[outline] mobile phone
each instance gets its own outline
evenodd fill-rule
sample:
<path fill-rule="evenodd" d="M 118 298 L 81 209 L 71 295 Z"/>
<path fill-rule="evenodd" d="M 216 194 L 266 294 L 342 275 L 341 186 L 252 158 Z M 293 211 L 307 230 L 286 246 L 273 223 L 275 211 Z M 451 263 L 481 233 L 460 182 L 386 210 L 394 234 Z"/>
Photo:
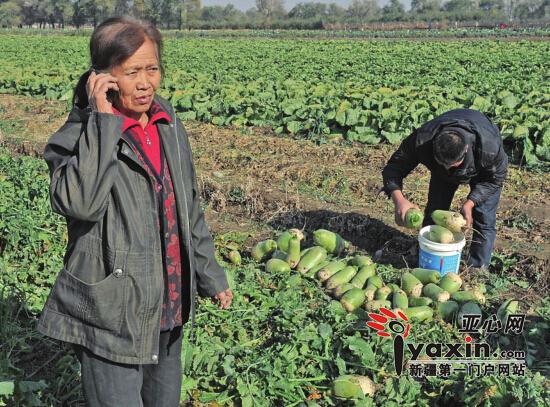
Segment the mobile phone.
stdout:
<path fill-rule="evenodd" d="M 109 89 L 106 94 L 107 100 L 112 103 L 113 103 L 116 98 L 118 97 L 118 92 L 112 89 Z M 97 74 L 104 73 L 111 73 L 107 70 L 101 70 L 93 68 L 91 70 Z"/>
<path fill-rule="evenodd" d="M 111 89 L 107 91 L 106 96 L 108 101 L 112 103 L 113 103 L 118 96 L 118 92 L 114 90 Z"/>

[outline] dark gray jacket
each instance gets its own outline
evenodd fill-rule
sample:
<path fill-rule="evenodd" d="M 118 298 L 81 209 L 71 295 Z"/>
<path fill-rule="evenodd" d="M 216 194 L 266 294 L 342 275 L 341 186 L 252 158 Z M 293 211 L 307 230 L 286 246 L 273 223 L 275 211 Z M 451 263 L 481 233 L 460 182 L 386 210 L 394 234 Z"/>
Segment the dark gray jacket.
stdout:
<path fill-rule="evenodd" d="M 39 320 L 38 331 L 59 340 L 83 345 L 96 354 L 115 362 L 134 364 L 154 364 L 158 361 L 160 324 L 164 290 L 160 233 L 157 225 L 158 213 L 157 196 L 153 189 L 153 184 L 131 146 L 121 134 L 124 117 L 73 108 L 66 123 L 48 141 L 44 154 L 51 176 L 50 197 L 53 210 L 67 218 L 68 244 L 63 268 L 57 278 Z M 199 202 L 199 194 L 189 141 L 181 122 L 168 102 L 157 96 L 156 100 L 172 118 L 172 122 L 158 121 L 157 128 L 173 180 L 182 250 L 182 288 L 183 322 L 187 321 L 194 312 L 195 293 L 205 296 L 212 296 L 228 288 L 225 273 L 215 260 L 213 242 L 207 228 Z"/>
<path fill-rule="evenodd" d="M 458 185 L 469 183 L 471 188 L 468 198 L 478 205 L 503 185 L 507 172 L 508 158 L 504 150 L 501 136 L 497 127 L 489 121 L 487 117 L 478 111 L 467 109 L 455 109 L 447 112 L 426 123 L 404 140 L 399 148 L 391 157 L 383 171 L 384 190 L 389 196 L 393 190 L 402 189 L 403 179 L 420 163 L 424 164 L 431 172 L 432 176 L 449 183 Z M 444 128 L 451 128 L 464 136 L 469 147 L 463 163 L 459 167 L 447 170 L 435 161 L 433 153 L 433 139 Z"/>

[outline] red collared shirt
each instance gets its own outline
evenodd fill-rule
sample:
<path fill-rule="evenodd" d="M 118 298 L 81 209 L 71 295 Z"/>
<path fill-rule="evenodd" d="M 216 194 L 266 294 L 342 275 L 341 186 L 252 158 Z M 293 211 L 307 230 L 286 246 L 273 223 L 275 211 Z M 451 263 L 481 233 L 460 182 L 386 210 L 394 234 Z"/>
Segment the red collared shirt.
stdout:
<path fill-rule="evenodd" d="M 160 147 L 160 141 L 156 124 L 157 121 L 164 119 L 171 123 L 171 117 L 162 109 L 158 103 L 153 102 L 149 111 L 149 121 L 145 128 L 141 126 L 140 122 L 134 119 L 124 116 L 124 121 L 122 129 L 122 133 L 125 133 L 128 129 L 132 128 L 132 133 L 139 143 L 141 148 L 150 162 L 150 163 L 158 176 L 161 170 Z M 113 113 L 116 115 L 124 115 L 119 111 L 113 107 Z"/>
<path fill-rule="evenodd" d="M 172 178 L 159 137 L 156 122 L 164 119 L 171 123 L 171 118 L 161 107 L 158 103 L 154 102 L 149 111 L 149 123 L 143 128 L 139 122 L 125 116 L 122 131 L 125 138 L 130 144 L 152 181 L 159 205 L 159 218 L 157 224 L 161 237 L 163 260 L 164 298 L 162 307 L 161 332 L 182 325 L 182 274 L 181 249 L 176 207 Z M 114 115 L 123 115 L 119 111 L 113 108 Z"/>

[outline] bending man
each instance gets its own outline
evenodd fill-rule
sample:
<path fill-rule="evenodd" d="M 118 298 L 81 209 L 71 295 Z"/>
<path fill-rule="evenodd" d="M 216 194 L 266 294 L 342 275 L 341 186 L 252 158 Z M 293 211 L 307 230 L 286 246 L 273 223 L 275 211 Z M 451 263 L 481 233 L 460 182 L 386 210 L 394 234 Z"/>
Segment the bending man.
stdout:
<path fill-rule="evenodd" d="M 384 192 L 394 201 L 396 222 L 403 226 L 406 210 L 416 206 L 407 200 L 402 193 L 403 179 L 421 162 L 431 171 L 428 200 L 425 212 L 424 226 L 432 224 L 431 213 L 437 209 L 448 210 L 459 184 L 470 184 L 470 192 L 462 207 L 462 212 L 469 226 L 473 225 L 474 231 L 468 265 L 474 267 L 487 267 L 490 263 L 496 235 L 496 212 L 507 171 L 508 158 L 504 150 L 499 130 L 485 115 L 475 110 L 457 109 L 445 113 L 427 122 L 403 141 L 399 148 L 391 157 L 383 171 Z"/>

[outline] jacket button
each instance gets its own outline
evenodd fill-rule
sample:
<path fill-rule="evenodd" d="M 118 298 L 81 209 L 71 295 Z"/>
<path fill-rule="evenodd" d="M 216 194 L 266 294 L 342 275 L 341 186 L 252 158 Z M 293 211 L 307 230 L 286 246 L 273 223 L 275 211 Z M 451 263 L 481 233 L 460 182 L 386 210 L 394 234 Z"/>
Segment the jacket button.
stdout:
<path fill-rule="evenodd" d="M 122 276 L 123 272 L 124 271 L 120 268 L 116 268 L 118 269 L 115 269 L 113 273 L 116 278 L 117 276 L 117 278 Z"/>
<path fill-rule="evenodd" d="M 151 358 L 153 362 L 157 362 L 158 360 L 158 355 L 154 354 Z"/>
<path fill-rule="evenodd" d="M 170 235 L 168 232 L 166 233 L 165 233 L 164 237 L 166 238 L 164 239 L 168 239 Z"/>

